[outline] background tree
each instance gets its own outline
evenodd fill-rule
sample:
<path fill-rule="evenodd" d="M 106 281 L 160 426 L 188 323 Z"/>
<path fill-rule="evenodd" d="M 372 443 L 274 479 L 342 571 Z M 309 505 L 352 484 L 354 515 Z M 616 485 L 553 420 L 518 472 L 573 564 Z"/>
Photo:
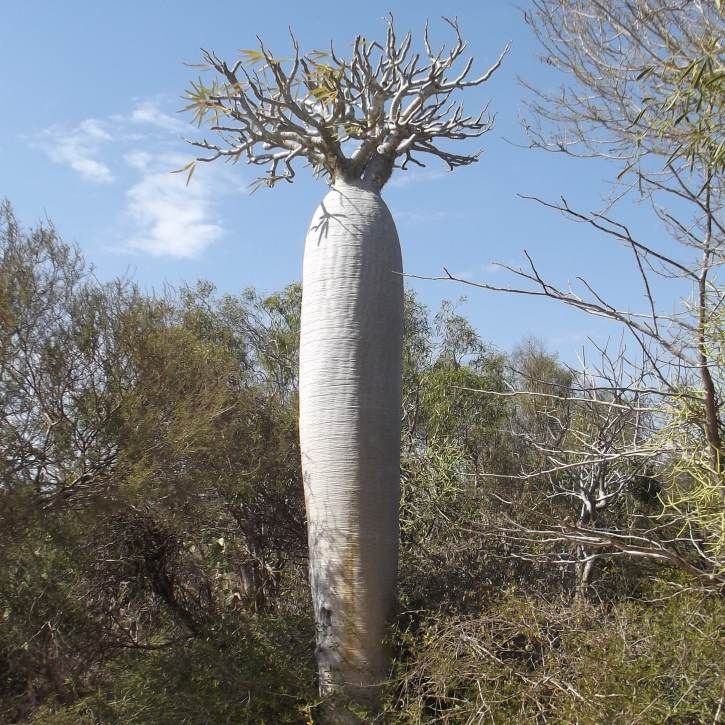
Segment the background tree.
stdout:
<path fill-rule="evenodd" d="M 247 703 L 251 719 L 263 718 L 271 703 L 296 691 L 265 655 L 275 626 L 255 630 L 252 616 L 273 620 L 278 604 L 300 602 L 300 595 L 280 596 L 301 587 L 306 558 L 295 407 L 275 365 L 263 365 L 271 339 L 262 323 L 285 335 L 276 313 L 286 292 L 268 302 L 256 295 L 217 299 L 208 283 L 162 299 L 145 297 L 130 283 L 99 284 L 77 250 L 61 241 L 51 225 L 23 230 L 5 203 L 0 220 L 0 394 L 3 403 L 0 416 L 0 522 L 3 533 L 0 590 L 0 670 L 3 718 L 15 722 L 40 703 L 73 703 L 107 681 L 112 669 L 124 662 L 119 686 L 130 686 L 138 667 L 154 667 L 142 654 L 165 653 L 181 667 L 166 671 L 167 684 L 177 678 L 178 694 L 189 687 L 181 681 L 192 670 L 201 679 L 222 671 L 218 700 L 198 705 L 200 713 L 224 721 Z M 310 664 L 305 633 L 293 645 L 284 646 L 303 670 Z M 197 705 L 182 697 L 175 705 L 161 697 L 157 707 L 194 717 Z M 220 637 L 229 651 L 229 662 L 207 646 Z M 284 612 L 291 626 L 308 612 L 294 606 Z M 243 684 L 253 673 L 259 680 L 262 690 Z M 97 717 L 132 718 L 121 712 Z M 230 667 L 236 657 L 248 665 Z"/>
<path fill-rule="evenodd" d="M 721 132 L 725 125 L 721 95 L 722 15 L 714 2 L 665 3 L 654 0 L 585 4 L 572 0 L 540 0 L 526 18 L 543 44 L 545 61 L 562 72 L 562 90 L 551 94 L 531 88 L 532 121 L 525 126 L 534 147 L 562 154 L 616 160 L 620 187 L 604 211 L 585 212 L 575 209 L 564 199 L 554 202 L 527 196 L 580 224 L 591 226 L 631 250 L 641 281 L 647 312 L 622 309 L 580 277 L 582 291 L 570 290 L 542 277 L 530 256 L 524 268 L 505 267 L 524 285 L 508 287 L 482 283 L 478 287 L 550 298 L 621 325 L 633 345 L 614 352 L 602 350 L 602 361 L 585 372 L 592 382 L 587 393 L 596 396 L 599 386 L 610 386 L 614 396 L 626 395 L 633 416 L 641 405 L 631 396 L 645 396 L 653 424 L 645 446 L 639 438 L 617 448 L 617 458 L 646 462 L 664 478 L 663 496 L 675 527 L 661 537 L 654 531 L 624 532 L 612 529 L 609 536 L 593 535 L 592 543 L 603 548 L 669 562 L 703 579 L 721 583 L 723 570 L 722 369 L 718 361 L 722 322 L 723 291 L 717 274 L 722 264 L 724 240 Z M 662 232 L 678 245 L 676 253 L 639 236 L 614 216 L 616 198 L 631 193 L 649 203 Z M 654 296 L 655 280 L 678 296 L 688 290 L 676 312 L 664 311 Z M 677 103 L 685 106 L 674 120 L 667 115 Z M 572 537 L 581 541 L 592 532 L 578 531 Z"/>
<path fill-rule="evenodd" d="M 9 215 L 0 238 L 2 308 L 17 324 L 2 329 L 0 390 L 9 402 L 0 412 L 3 469 L 0 484 L 0 720 L 48 725 L 108 722 L 306 722 L 319 719 L 319 698 L 311 686 L 315 666 L 299 458 L 294 367 L 300 304 L 296 286 L 266 297 L 253 291 L 221 296 L 206 282 L 157 296 L 147 296 L 127 281 L 103 286 L 74 248 L 63 243 L 47 223 L 26 231 Z M 559 394 L 564 381 L 573 399 L 582 395 L 550 353 L 529 344 L 511 358 L 496 352 L 472 331 L 461 310 L 447 304 L 435 316 L 408 296 L 404 342 L 406 415 L 402 432 L 400 612 L 389 639 L 396 658 L 384 705 L 386 719 L 395 722 L 480 720 L 481 714 L 518 722 L 636 719 L 644 711 L 656 723 L 673 717 L 712 721 L 721 701 L 722 663 L 716 635 L 722 621 L 722 601 L 682 582 L 665 586 L 615 557 L 600 558 L 586 606 L 571 608 L 572 566 L 552 567 L 550 559 L 569 557 L 577 543 L 566 539 L 548 544 L 516 531 L 502 532 L 502 517 L 512 511 L 501 499 L 515 499 L 516 523 L 540 524 L 542 516 L 576 516 L 576 497 L 554 497 L 546 479 L 518 483 L 509 479 L 526 455 L 539 464 L 546 455 L 519 434 L 556 429 L 551 418 L 579 402 L 519 394 L 526 387 Z M 598 524 L 632 525 L 630 492 L 598 516 Z M 70 488 L 83 464 L 85 451 L 113 451 L 114 455 Z M 65 418 L 48 432 L 42 425 L 42 409 Z M 493 392 L 487 396 L 460 387 L 460 377 Z M 37 491 L 38 450 L 47 470 Z M 592 535 L 612 534 L 603 527 L 588 530 L 587 548 Z"/>
<path fill-rule="evenodd" d="M 453 153 L 444 142 L 479 137 L 492 126 L 484 112 L 470 117 L 453 97 L 460 91 L 486 82 L 498 68 L 504 55 L 481 77 L 471 77 L 473 60 L 462 60 L 466 47 L 456 21 L 446 21 L 454 32 L 451 50 L 434 50 L 425 31 L 422 51 L 413 51 L 410 33 L 398 40 L 391 17 L 384 42 L 355 38 L 351 59 L 342 58 L 334 51 L 302 54 L 294 37 L 292 60 L 277 59 L 262 43 L 231 65 L 206 51 L 204 61 L 218 75 L 213 82 L 192 84 L 189 107 L 200 123 L 207 117 L 220 140 L 193 142 L 210 154 L 198 160 L 239 159 L 268 168 L 258 183 L 269 186 L 294 179 L 294 161 L 304 159 L 333 186 L 312 218 L 305 247 L 300 348 L 300 436 L 307 509 L 311 584 L 317 631 L 320 690 L 324 694 L 342 692 L 358 702 L 376 701 L 376 684 L 385 679 L 389 664 L 382 643 L 395 606 L 398 536 L 403 300 L 401 255 L 395 225 L 380 193 L 397 163 L 423 165 L 422 155 L 438 156 L 451 169 L 476 162 L 479 154 Z"/>
<path fill-rule="evenodd" d="M 631 172 L 640 192 L 652 200 L 654 211 L 674 239 L 699 253 L 699 259 L 684 270 L 675 260 L 658 258 L 652 250 L 632 245 L 638 262 L 650 271 L 683 277 L 695 286 L 695 335 L 688 335 L 693 359 L 683 360 L 698 366 L 703 393 L 704 423 L 713 468 L 717 470 L 721 439 L 715 390 L 708 353 L 707 332 L 711 325 L 710 316 L 719 303 L 716 275 L 722 252 L 722 190 L 725 69 L 722 64 L 722 12 L 719 1 L 665 3 L 658 0 L 593 4 L 593 12 L 574 1 L 537 2 L 528 20 L 545 49 L 546 60 L 568 74 L 572 81 L 560 97 L 535 91 L 531 107 L 535 118 L 554 123 L 553 133 L 546 137 L 529 125 L 532 142 L 537 147 L 573 154 L 597 155 L 624 160 L 620 178 Z M 628 231 L 602 217 L 607 232 L 631 244 Z M 681 199 L 689 205 L 692 217 L 676 215 L 671 208 Z M 682 358 L 682 342 L 673 349 Z M 643 270 L 646 294 L 650 290 Z M 652 309 L 653 326 L 658 316 Z M 566 204 L 559 208 L 567 214 Z"/>
<path fill-rule="evenodd" d="M 640 392 L 641 384 L 632 384 L 632 390 L 621 387 L 623 377 L 621 368 L 610 369 L 610 380 L 595 379 L 566 368 L 534 341 L 529 341 L 512 355 L 515 369 L 514 388 L 507 394 L 516 400 L 512 431 L 523 444 L 520 460 L 520 472 L 510 477 L 541 488 L 547 494 L 526 502 L 550 525 L 571 525 L 581 530 L 629 528 L 645 503 L 656 504 L 660 485 L 651 475 L 653 453 L 651 439 L 655 430 L 653 416 L 657 410 L 648 406 L 649 396 Z M 608 553 L 587 546 L 586 536 L 581 536 L 573 553 L 562 548 L 548 547 L 555 561 L 575 564 L 577 598 L 586 596 L 597 562 L 608 557 Z"/>
<path fill-rule="evenodd" d="M 445 301 L 434 315 L 409 291 L 406 295 L 404 349 L 404 414 L 402 436 L 401 530 L 403 607 L 410 611 L 435 604 L 450 609 L 466 609 L 474 591 L 492 586 L 490 564 L 496 553 L 490 542 L 471 539 L 470 532 L 459 523 L 479 519 L 488 511 L 485 494 L 489 481 L 480 475 L 485 471 L 509 471 L 512 464 L 510 443 L 504 429 L 508 414 L 508 401 L 499 397 L 481 397 L 480 388 L 503 390 L 505 386 L 504 357 L 484 341 L 452 303 Z M 432 561 L 436 562 L 434 573 L 427 570 Z"/>

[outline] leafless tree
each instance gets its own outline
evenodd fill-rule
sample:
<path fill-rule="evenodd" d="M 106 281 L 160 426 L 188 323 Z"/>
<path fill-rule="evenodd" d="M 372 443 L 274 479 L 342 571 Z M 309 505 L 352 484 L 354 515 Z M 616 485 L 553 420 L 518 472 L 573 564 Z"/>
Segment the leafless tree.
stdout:
<path fill-rule="evenodd" d="M 722 526 L 723 485 L 723 327 L 725 295 L 718 275 L 725 258 L 725 221 L 723 217 L 723 132 L 725 125 L 722 19 L 719 3 L 706 1 L 622 0 L 615 2 L 568 0 L 536 0 L 525 16 L 543 46 L 543 60 L 562 73 L 562 88 L 550 93 L 524 83 L 530 91 L 530 119 L 524 124 L 531 147 L 573 156 L 606 159 L 616 163 L 617 183 L 603 209 L 588 211 L 575 208 L 563 197 L 553 200 L 523 195 L 572 221 L 594 229 L 630 251 L 641 280 L 646 309 L 632 310 L 618 306 L 582 276 L 574 288 L 545 278 L 528 252 L 524 266 L 501 265 L 515 280 L 511 285 L 456 279 L 479 288 L 554 300 L 620 325 L 624 332 L 622 348 L 612 353 L 604 349 L 593 376 L 580 378 L 580 390 L 562 395 L 568 402 L 590 406 L 599 431 L 610 431 L 614 420 L 627 435 L 608 439 L 607 452 L 597 451 L 601 439 L 590 430 L 566 456 L 547 451 L 545 440 L 535 444 L 550 456 L 549 467 L 527 472 L 526 476 L 580 476 L 568 496 L 582 496 L 582 511 L 597 510 L 586 492 L 596 492 L 596 499 L 606 500 L 609 494 L 595 482 L 604 470 L 631 460 L 656 465 L 669 482 L 663 494 L 675 529 L 656 526 L 635 532 L 594 530 L 590 512 L 574 525 L 551 522 L 536 535 L 561 538 L 610 552 L 667 561 L 706 580 L 723 583 L 725 536 Z M 630 194 L 648 203 L 658 224 L 650 238 L 642 238 L 617 216 L 617 203 Z M 655 280 L 659 289 L 668 285 L 681 304 L 673 313 L 671 300 L 655 299 Z M 678 243 L 674 253 L 662 237 Z M 456 280 L 446 269 L 442 279 Z"/>
<path fill-rule="evenodd" d="M 288 61 L 277 59 L 261 41 L 258 49 L 243 50 L 243 57 L 230 65 L 211 51 L 204 51 L 205 68 L 215 70 L 222 79 L 209 85 L 194 83 L 186 96 L 199 124 L 211 113 L 213 121 L 210 127 L 222 142 L 192 141 L 194 145 L 211 153 L 196 160 L 211 161 L 221 157 L 234 161 L 241 159 L 268 169 L 259 182 L 270 187 L 281 180 L 292 182 L 295 160 L 307 160 L 315 172 L 331 178 L 362 178 L 381 188 L 389 177 L 397 161 L 404 170 L 410 164 L 424 166 L 420 155 L 435 155 L 451 168 L 476 162 L 480 154 L 456 154 L 442 147 L 439 141 L 478 138 L 491 128 L 492 120 L 485 109 L 475 116 L 467 115 L 461 102 L 453 98 L 459 91 L 485 83 L 499 67 L 509 47 L 505 48 L 494 64 L 480 76 L 472 77 L 473 58 L 463 59 L 467 47 L 455 19 L 446 19 L 456 38 L 450 50 L 433 48 L 426 24 L 423 52 L 414 52 L 410 32 L 398 39 L 390 16 L 385 42 L 370 41 L 360 36 L 355 39 L 351 59 L 341 58 L 331 45 L 330 50 L 301 54 L 297 40 L 292 35 L 293 57 Z"/>

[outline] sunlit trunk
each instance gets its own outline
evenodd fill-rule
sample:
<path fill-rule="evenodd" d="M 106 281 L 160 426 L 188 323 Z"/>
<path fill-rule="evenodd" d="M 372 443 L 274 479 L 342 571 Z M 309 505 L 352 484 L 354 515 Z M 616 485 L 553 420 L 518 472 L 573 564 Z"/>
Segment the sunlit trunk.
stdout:
<path fill-rule="evenodd" d="M 395 605 L 398 550 L 398 537 L 403 289 L 400 245 L 391 213 L 378 193 L 362 182 L 337 182 L 315 212 L 305 245 L 300 352 L 300 431 L 310 556 L 310 578 L 317 628 L 317 657 L 322 694 L 341 693 L 358 702 L 376 702 L 377 684 L 387 676 L 388 662 L 382 642 Z"/>

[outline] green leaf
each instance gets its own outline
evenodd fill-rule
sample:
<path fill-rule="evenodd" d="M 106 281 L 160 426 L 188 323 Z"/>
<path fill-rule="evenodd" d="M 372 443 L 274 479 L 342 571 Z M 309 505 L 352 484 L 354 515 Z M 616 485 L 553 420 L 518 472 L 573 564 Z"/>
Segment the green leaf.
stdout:
<path fill-rule="evenodd" d="M 688 117 L 688 111 L 686 110 L 682 113 L 674 120 L 673 125 L 676 126 L 682 122 L 682 121 Z"/>
<path fill-rule="evenodd" d="M 323 102 L 334 100 L 337 96 L 337 91 L 326 88 L 322 86 L 316 86 L 312 88 L 311 87 L 310 92 L 316 100 Z"/>
<path fill-rule="evenodd" d="M 644 106 L 640 111 L 633 121 L 631 125 L 633 126 L 637 125 L 644 115 L 648 109 L 647 110 L 647 106 Z"/>
<path fill-rule="evenodd" d="M 619 180 L 629 171 L 635 166 L 636 166 L 636 162 L 632 162 L 632 163 L 627 164 L 622 171 L 618 174 L 617 175 L 617 180 Z"/>
<path fill-rule="evenodd" d="M 693 86 L 697 87 L 704 72 L 707 64 L 707 59 L 704 59 L 701 63 L 697 73 L 693 81 Z"/>

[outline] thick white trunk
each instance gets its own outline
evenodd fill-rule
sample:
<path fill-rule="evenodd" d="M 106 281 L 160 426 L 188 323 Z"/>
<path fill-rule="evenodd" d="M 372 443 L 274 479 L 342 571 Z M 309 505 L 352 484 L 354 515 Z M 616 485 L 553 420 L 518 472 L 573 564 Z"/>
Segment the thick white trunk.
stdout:
<path fill-rule="evenodd" d="M 338 182 L 328 193 L 312 219 L 305 246 L 300 351 L 300 434 L 310 556 L 310 577 L 317 628 L 317 656 L 322 694 L 339 692 L 359 701 L 375 701 L 377 694 L 376 684 L 386 677 L 388 662 L 382 642 L 395 605 L 397 572 L 401 394 L 401 363 L 403 292 L 401 254 L 397 233 L 389 210 L 377 192 L 360 183 Z"/>

